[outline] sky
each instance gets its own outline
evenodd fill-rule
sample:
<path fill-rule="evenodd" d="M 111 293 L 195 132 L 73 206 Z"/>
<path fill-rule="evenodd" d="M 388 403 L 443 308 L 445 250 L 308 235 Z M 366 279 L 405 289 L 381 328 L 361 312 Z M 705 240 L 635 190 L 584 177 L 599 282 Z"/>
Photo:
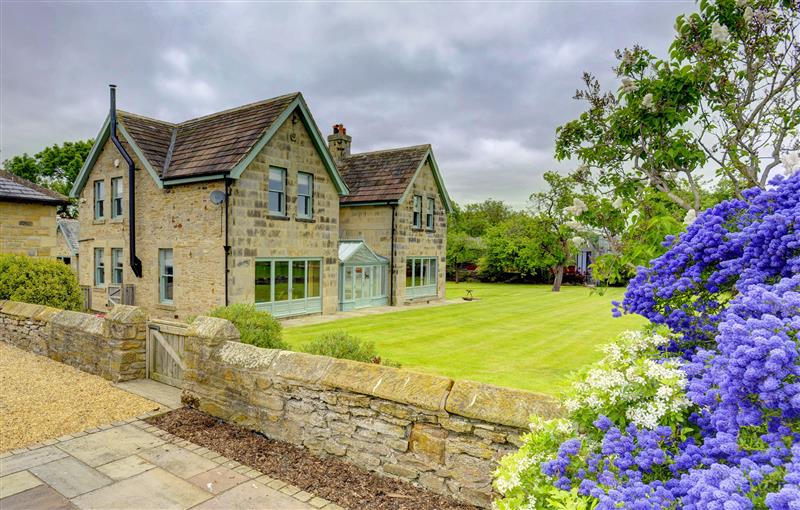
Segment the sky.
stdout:
<path fill-rule="evenodd" d="M 119 109 L 175 122 L 300 90 L 325 137 L 334 123 L 343 123 L 352 137 L 354 153 L 430 142 L 451 197 L 460 204 L 498 198 L 518 207 L 524 206 L 530 194 L 542 188 L 544 171 L 569 171 L 575 163 L 554 160 L 555 128 L 578 116 L 585 107 L 572 97 L 585 70 L 597 75 L 606 89 L 616 90 L 614 50 L 638 43 L 664 56 L 674 34 L 673 21 L 678 14 L 695 10 L 694 1 L 573 1 L 482 3 L 359 2 L 339 3 L 271 3 L 17 2 L 2 0 L 0 4 L 0 161 L 25 152 L 33 154 L 50 144 L 95 137 L 108 111 L 108 83 L 117 83 Z"/>

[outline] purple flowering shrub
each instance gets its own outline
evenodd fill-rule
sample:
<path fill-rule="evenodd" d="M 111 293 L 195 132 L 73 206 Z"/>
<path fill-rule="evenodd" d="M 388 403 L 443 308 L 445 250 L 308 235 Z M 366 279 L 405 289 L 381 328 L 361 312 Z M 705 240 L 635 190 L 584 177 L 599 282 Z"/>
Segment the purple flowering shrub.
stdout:
<path fill-rule="evenodd" d="M 670 249 L 647 268 L 640 268 L 615 313 L 637 313 L 670 330 L 672 342 L 648 361 L 681 360 L 676 366 L 685 374 L 684 396 L 691 403 L 682 415 L 654 423 L 625 420 L 598 405 L 592 426 L 586 426 L 586 407 L 581 416 L 570 416 L 578 425 L 575 433 L 537 465 L 541 483 L 590 500 L 592 508 L 770 510 L 800 509 L 800 172 L 788 178 L 775 179 L 768 190 L 747 190 L 743 200 L 726 201 L 700 214 L 684 233 L 667 241 Z"/>

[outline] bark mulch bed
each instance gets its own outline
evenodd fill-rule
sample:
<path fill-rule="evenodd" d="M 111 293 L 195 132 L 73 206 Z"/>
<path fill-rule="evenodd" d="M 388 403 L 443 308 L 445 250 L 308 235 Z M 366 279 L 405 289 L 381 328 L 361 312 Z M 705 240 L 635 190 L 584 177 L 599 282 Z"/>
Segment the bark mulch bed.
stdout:
<path fill-rule="evenodd" d="M 146 421 L 177 436 L 217 452 L 222 455 L 331 501 L 350 510 L 477 510 L 474 506 L 462 504 L 399 480 L 379 476 L 331 457 L 317 457 L 304 448 L 271 439 L 243 427 L 227 423 L 195 409 L 184 408 Z"/>

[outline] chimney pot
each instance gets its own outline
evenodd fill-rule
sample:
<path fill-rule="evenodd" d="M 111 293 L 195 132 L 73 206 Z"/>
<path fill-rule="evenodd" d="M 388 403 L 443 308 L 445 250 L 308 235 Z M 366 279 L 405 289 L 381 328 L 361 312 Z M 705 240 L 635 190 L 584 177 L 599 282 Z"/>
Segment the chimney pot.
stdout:
<path fill-rule="evenodd" d="M 340 159 L 351 156 L 350 155 L 351 142 L 352 138 L 346 134 L 346 129 L 344 125 L 340 123 L 333 125 L 333 133 L 328 136 L 329 149 L 335 160 L 336 159 Z"/>

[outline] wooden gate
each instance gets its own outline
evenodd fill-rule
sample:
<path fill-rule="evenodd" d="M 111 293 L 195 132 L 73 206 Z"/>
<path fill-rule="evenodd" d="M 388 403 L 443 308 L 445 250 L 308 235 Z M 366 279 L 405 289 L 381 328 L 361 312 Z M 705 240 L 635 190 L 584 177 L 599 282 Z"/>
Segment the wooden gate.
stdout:
<path fill-rule="evenodd" d="M 181 388 L 183 384 L 183 373 L 185 366 L 183 359 L 184 351 L 184 344 L 187 326 L 186 324 L 154 320 L 148 323 L 147 358 L 147 367 L 148 377 L 157 381 Z"/>

